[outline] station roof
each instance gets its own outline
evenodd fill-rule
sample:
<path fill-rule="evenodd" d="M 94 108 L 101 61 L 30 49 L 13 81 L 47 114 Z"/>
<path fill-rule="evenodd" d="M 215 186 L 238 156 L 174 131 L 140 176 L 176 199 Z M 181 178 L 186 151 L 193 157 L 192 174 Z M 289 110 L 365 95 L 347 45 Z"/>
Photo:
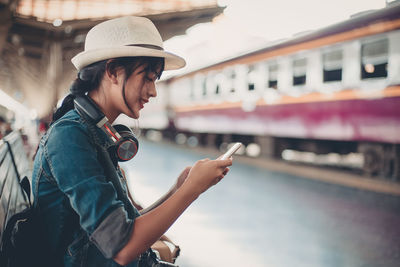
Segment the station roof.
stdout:
<path fill-rule="evenodd" d="M 16 9 L 17 16 L 29 18 L 34 18 L 38 21 L 52 23 L 55 19 L 60 19 L 64 21 L 73 21 L 89 19 L 109 18 L 134 14 L 140 16 L 145 16 L 153 14 L 188 11 L 200 8 L 203 9 L 208 6 L 215 7 L 215 1 L 205 0 L 191 0 L 193 1 L 178 0 L 92 0 L 19 0 Z"/>
<path fill-rule="evenodd" d="M 224 7 L 219 7 L 216 0 L 0 0 L 0 89 L 21 102 L 38 111 L 38 116 L 42 117 L 49 113 L 54 105 L 64 94 L 73 78 L 74 70 L 70 61 L 73 56 L 82 51 L 85 37 L 89 29 L 101 22 L 111 18 L 129 15 L 143 16 L 152 20 L 158 29 L 164 41 L 174 36 L 184 34 L 187 29 L 196 24 L 210 21 L 223 12 Z M 48 99 L 38 101 L 38 95 L 45 94 Z"/>
<path fill-rule="evenodd" d="M 82 50 L 85 35 L 90 28 L 102 21 L 115 17 L 130 15 L 145 16 L 152 20 L 160 32 L 164 41 L 174 36 L 184 34 L 187 29 L 195 24 L 210 21 L 222 12 L 223 8 L 218 6 L 214 0 L 113 0 L 22 0 L 18 1 L 7 1 L 17 3 L 12 20 L 12 24 L 8 33 L 8 43 L 21 45 L 27 56 L 42 57 L 43 43 L 49 40 L 62 40 L 66 50 Z"/>

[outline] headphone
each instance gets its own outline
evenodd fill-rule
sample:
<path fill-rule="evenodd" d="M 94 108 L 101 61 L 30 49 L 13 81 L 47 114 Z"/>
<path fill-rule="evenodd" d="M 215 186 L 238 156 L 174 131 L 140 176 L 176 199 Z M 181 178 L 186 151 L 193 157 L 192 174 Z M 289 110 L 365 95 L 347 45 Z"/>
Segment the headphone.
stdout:
<path fill-rule="evenodd" d="M 135 137 L 133 133 L 127 126 L 120 124 L 112 126 L 108 121 L 107 117 L 104 114 L 94 102 L 86 94 L 81 96 L 76 96 L 74 100 L 74 105 L 75 109 L 80 115 L 90 119 L 97 127 L 101 129 L 110 137 L 114 144 L 114 145 L 109 148 L 108 151 L 112 160 L 116 165 L 116 161 L 122 162 L 127 161 L 133 158 L 137 153 L 139 145 L 138 141 Z"/>

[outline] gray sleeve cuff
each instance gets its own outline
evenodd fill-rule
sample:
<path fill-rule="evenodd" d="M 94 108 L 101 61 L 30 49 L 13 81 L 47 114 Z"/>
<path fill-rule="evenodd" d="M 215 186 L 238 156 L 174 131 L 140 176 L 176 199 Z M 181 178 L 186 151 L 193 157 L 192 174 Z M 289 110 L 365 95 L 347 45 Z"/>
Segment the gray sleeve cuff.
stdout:
<path fill-rule="evenodd" d="M 133 226 L 133 220 L 129 219 L 126 212 L 122 206 L 108 215 L 95 230 L 90 237 L 90 240 L 93 242 L 106 258 L 111 258 L 123 248 L 129 239 Z"/>

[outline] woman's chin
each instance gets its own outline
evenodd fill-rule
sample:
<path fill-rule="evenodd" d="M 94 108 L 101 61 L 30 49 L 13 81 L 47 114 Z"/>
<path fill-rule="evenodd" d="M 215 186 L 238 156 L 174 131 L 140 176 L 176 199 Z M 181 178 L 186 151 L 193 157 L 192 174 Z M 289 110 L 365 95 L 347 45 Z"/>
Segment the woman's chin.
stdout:
<path fill-rule="evenodd" d="M 134 119 L 138 119 L 140 115 L 140 113 L 138 112 L 131 112 L 127 113 L 123 113 L 128 117 Z"/>
<path fill-rule="evenodd" d="M 139 119 L 140 115 L 140 111 L 137 111 L 132 114 L 134 115 L 130 117 L 134 119 Z"/>

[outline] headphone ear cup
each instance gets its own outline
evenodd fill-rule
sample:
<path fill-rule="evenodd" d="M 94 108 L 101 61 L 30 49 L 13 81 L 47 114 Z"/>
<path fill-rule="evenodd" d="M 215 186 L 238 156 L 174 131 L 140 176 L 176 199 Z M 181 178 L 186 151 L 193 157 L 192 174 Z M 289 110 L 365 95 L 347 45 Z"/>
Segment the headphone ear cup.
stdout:
<path fill-rule="evenodd" d="M 115 155 L 116 158 L 121 162 L 127 161 L 133 158 L 137 153 L 139 147 L 139 143 L 132 131 L 128 127 L 124 125 L 119 124 L 113 126 L 116 131 L 121 135 L 121 139 L 116 143 L 114 151 Z"/>

